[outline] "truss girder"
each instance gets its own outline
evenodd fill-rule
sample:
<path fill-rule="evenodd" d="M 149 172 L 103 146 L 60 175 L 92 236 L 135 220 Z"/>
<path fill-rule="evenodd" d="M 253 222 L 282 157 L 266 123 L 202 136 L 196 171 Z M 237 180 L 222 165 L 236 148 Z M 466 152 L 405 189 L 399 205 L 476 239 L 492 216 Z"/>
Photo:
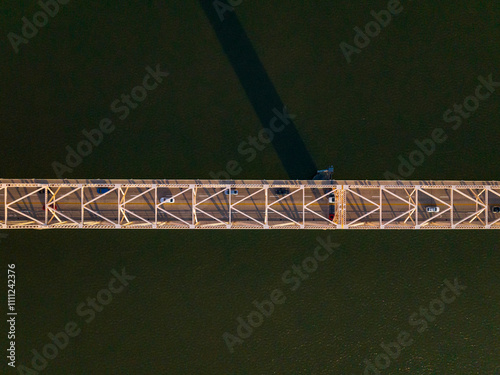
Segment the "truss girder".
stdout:
<path fill-rule="evenodd" d="M 475 211 L 471 213 L 467 216 L 452 225 L 456 227 L 469 219 L 468 224 L 470 224 L 476 219 L 480 221 L 482 225 L 486 225 L 485 220 L 486 222 L 486 217 L 484 222 L 481 218 L 480 215 L 484 213 L 487 217 L 487 206 L 485 202 L 481 199 L 481 195 L 486 192 L 486 188 L 482 189 L 478 194 L 471 189 L 466 189 L 475 197 L 465 194 L 462 190 L 464 189 L 453 188 L 453 193 L 457 193 L 469 200 L 475 203 Z M 486 193 L 485 196 L 486 199 Z"/>
<path fill-rule="evenodd" d="M 369 186 L 365 186 L 361 187 L 357 186 L 356 187 L 350 186 L 344 187 L 344 196 L 350 193 L 359 198 L 361 198 L 361 202 L 367 202 L 376 207 L 370 211 L 363 213 L 359 215 L 355 218 L 345 223 L 346 228 L 356 228 L 362 226 L 366 226 L 372 224 L 368 222 L 361 222 L 361 220 L 377 212 L 381 212 L 382 208 L 381 207 L 380 200 L 378 204 L 359 192 L 364 192 L 364 190 L 369 190 L 373 192 L 373 187 Z M 378 196 L 380 197 L 382 186 L 377 189 Z M 381 227 L 379 218 L 375 224 L 379 227 Z M 382 217 L 381 213 L 378 218 Z M 355 189 L 359 191 L 358 193 Z"/>
<path fill-rule="evenodd" d="M 500 196 L 500 184 L 496 182 L 484 184 L 447 182 L 437 183 L 422 181 L 417 183 L 386 181 L 367 181 L 360 184 L 343 183 L 337 184 L 317 184 L 306 181 L 292 181 L 288 183 L 272 183 L 254 181 L 247 183 L 202 182 L 195 180 L 184 183 L 167 183 L 163 180 L 157 180 L 153 183 L 107 183 L 66 183 L 62 181 L 49 183 L 19 182 L 0 183 L 0 223 L 0 229 L 32 228 L 40 229 L 57 228 L 140 228 L 177 229 L 182 228 L 201 229 L 205 228 L 220 229 L 454 229 L 500 229 Z M 172 202 L 159 202 L 159 189 L 165 189 Z M 287 193 L 276 193 L 276 188 L 287 188 Z M 329 201 L 330 195 L 335 197 L 334 203 Z M 430 206 L 434 207 L 434 211 L 426 208 Z"/>
<path fill-rule="evenodd" d="M 399 201 L 403 202 L 405 205 L 408 204 L 408 209 L 402 213 L 390 219 L 386 222 L 383 221 L 383 217 L 381 220 L 381 227 L 383 228 L 391 224 L 402 217 L 406 217 L 403 223 L 404 225 L 410 219 L 415 225 L 415 221 L 413 217 L 417 210 L 417 205 L 413 197 L 417 189 L 413 188 L 410 193 L 407 188 L 397 188 L 402 192 L 404 191 L 406 198 L 401 197 L 389 188 L 382 186 L 380 190 L 380 194 L 385 193 L 390 195 L 395 198 Z M 396 190 L 394 187 L 392 190 Z M 381 214 L 383 211 L 381 209 Z"/>

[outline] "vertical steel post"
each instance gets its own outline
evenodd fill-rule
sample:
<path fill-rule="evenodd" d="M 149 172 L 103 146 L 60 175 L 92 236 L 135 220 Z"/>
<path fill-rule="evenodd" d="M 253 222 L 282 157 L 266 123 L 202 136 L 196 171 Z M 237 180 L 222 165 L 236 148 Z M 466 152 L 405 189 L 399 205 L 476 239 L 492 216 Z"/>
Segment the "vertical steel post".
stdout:
<path fill-rule="evenodd" d="M 122 212 L 120 197 L 120 191 L 123 195 L 123 193 L 121 190 L 121 185 L 115 185 L 117 188 L 117 195 L 118 211 L 118 215 L 117 220 L 118 224 L 114 226 L 116 227 L 121 226 L 121 210 Z"/>
<path fill-rule="evenodd" d="M 83 228 L 84 224 L 84 188 L 82 184 L 79 184 L 79 186 L 81 189 L 81 219 L 80 228 Z"/>
<path fill-rule="evenodd" d="M 8 189 L 7 185 L 4 185 L 4 207 L 5 221 L 5 225 L 7 228 L 8 220 L 8 210 L 7 201 Z"/>
<path fill-rule="evenodd" d="M 45 225 L 49 224 L 48 223 L 48 211 L 47 202 L 48 204 L 47 197 L 47 188 L 44 188 L 44 204 L 45 210 L 44 208 L 45 214 Z M 54 204 L 55 206 L 55 203 Z"/>
<path fill-rule="evenodd" d="M 232 197 L 231 190 L 232 188 L 230 187 L 228 202 L 229 204 L 229 213 L 228 211 L 229 219 L 229 226 L 233 225 L 232 224 L 231 217 L 231 204 L 232 200 L 231 195 Z"/>
<path fill-rule="evenodd" d="M 454 194 L 455 186 L 452 186 L 451 189 L 451 194 L 450 192 L 451 200 L 450 219 L 451 229 L 454 229 Z"/>
<path fill-rule="evenodd" d="M 415 186 L 415 224 L 415 229 L 419 229 L 418 221 L 418 217 L 419 199 L 419 194 L 420 186 Z"/>
<path fill-rule="evenodd" d="M 302 201 L 302 213 L 303 219 L 302 224 L 302 228 L 305 228 L 305 186 L 303 185 L 301 185 L 302 191 L 303 192 L 302 196 L 303 200 Z"/>
<path fill-rule="evenodd" d="M 489 196 L 490 186 L 486 186 L 485 189 L 485 206 L 486 204 L 485 211 L 485 228 L 488 228 L 489 222 Z"/>
<path fill-rule="evenodd" d="M 154 187 L 154 200 L 155 214 L 155 218 L 154 227 L 156 230 L 157 226 L 157 215 L 158 211 L 157 202 L 157 184 L 155 184 Z"/>
<path fill-rule="evenodd" d="M 194 228 L 197 221 L 196 212 L 196 197 L 197 191 L 195 191 L 196 187 L 196 185 L 192 184 L 190 187 L 192 191 L 192 228 Z"/>
<path fill-rule="evenodd" d="M 384 186 L 382 185 L 380 185 L 379 188 L 379 226 L 382 230 L 383 228 L 382 221 L 383 217 L 382 212 L 382 194 Z"/>
<path fill-rule="evenodd" d="M 267 229 L 269 228 L 268 219 L 268 195 L 269 185 L 264 185 L 265 193 L 265 219 L 264 224 L 265 222 L 265 229 Z"/>

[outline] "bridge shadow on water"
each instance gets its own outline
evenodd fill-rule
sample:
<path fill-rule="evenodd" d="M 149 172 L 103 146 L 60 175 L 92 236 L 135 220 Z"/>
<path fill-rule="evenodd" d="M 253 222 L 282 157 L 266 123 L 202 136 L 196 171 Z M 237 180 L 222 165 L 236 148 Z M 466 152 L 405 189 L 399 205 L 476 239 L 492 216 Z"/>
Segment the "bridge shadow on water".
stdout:
<path fill-rule="evenodd" d="M 224 11 L 222 21 L 214 5 L 214 0 L 200 0 L 201 5 L 215 32 L 218 39 L 221 44 L 263 127 L 269 128 L 270 122 L 276 115 L 274 112 L 278 111 L 282 113 L 285 106 L 274 87 L 248 37 L 238 19 L 234 11 Z M 290 179 L 312 179 L 316 172 L 317 168 L 294 124 L 290 119 L 283 131 L 274 133 L 272 143 Z M 280 121 L 275 125 L 279 128 Z M 289 110 L 292 115 L 294 110 Z"/>

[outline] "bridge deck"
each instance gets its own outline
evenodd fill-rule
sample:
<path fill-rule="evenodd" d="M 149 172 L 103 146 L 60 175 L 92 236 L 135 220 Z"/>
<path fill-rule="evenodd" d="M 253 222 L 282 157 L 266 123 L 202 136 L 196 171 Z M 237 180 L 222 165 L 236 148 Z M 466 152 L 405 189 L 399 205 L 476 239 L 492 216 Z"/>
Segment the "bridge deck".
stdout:
<path fill-rule="evenodd" d="M 500 184 L 496 181 L 406 181 L 330 180 L 326 181 L 306 180 L 117 180 L 64 180 L 0 179 L 0 229 L 92 228 L 97 229 L 117 228 L 158 229 L 385 229 L 500 229 L 500 213 L 493 212 L 493 207 L 500 206 Z M 440 212 L 427 212 L 427 207 L 438 207 Z M 161 202 L 161 198 L 174 198 L 174 203 Z M 231 189 L 237 189 L 237 195 L 227 194 Z M 110 189 L 105 192 L 98 193 L 99 188 Z M 329 197 L 334 197 L 335 203 L 329 202 Z"/>

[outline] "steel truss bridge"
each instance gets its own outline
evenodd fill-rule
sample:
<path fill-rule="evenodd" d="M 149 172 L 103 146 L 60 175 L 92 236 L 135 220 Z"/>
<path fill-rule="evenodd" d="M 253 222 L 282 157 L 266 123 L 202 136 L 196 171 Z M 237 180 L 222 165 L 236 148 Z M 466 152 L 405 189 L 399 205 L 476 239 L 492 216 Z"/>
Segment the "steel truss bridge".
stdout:
<path fill-rule="evenodd" d="M 299 180 L 121 180 L 74 180 L 0 179 L 0 229 L 60 229 L 64 228 L 105 229 L 357 229 L 500 229 L 500 198 L 500 184 L 496 181 L 437 181 Z M 437 208 L 439 212 L 428 212 Z"/>

